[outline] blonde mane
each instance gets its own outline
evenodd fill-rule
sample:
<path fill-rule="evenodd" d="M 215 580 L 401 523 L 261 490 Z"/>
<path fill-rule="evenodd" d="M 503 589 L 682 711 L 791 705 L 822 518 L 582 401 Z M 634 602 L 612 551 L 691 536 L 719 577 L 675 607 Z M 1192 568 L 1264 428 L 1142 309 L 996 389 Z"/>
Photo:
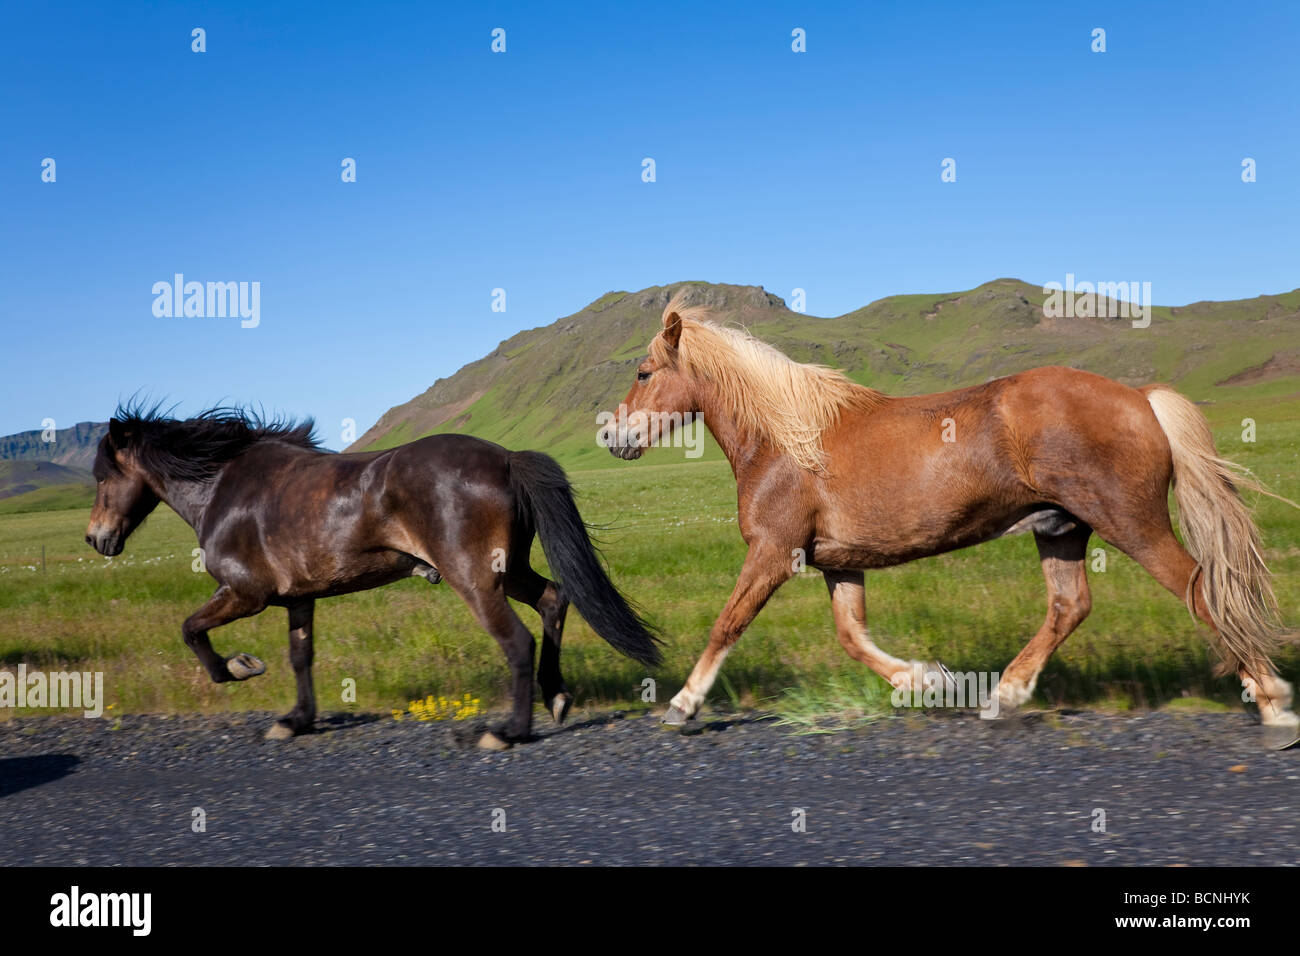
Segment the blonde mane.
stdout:
<path fill-rule="evenodd" d="M 688 290 L 679 290 L 664 309 L 664 319 L 676 312 L 683 325 L 677 349 L 672 349 L 659 334 L 650 342 L 649 354 L 656 363 L 676 368 L 697 379 L 712 383 L 726 412 L 741 429 L 768 441 L 777 449 L 793 458 L 800 467 L 819 473 L 825 468 L 822 434 L 837 422 L 844 408 L 872 408 L 886 400 L 884 394 L 851 381 L 842 371 L 820 365 L 799 363 L 742 329 L 728 328 L 709 321 L 712 311 L 705 307 L 683 307 Z"/>

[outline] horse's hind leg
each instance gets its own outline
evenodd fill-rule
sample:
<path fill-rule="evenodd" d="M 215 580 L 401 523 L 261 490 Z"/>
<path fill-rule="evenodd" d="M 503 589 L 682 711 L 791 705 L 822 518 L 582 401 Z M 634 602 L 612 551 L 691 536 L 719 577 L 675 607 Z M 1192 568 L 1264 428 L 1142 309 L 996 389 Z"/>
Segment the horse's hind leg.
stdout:
<path fill-rule="evenodd" d="M 536 645 L 534 638 L 510 605 L 506 595 L 504 574 L 493 573 L 491 577 L 481 576 L 476 580 L 471 574 L 462 575 L 458 568 L 444 568 L 443 577 L 456 590 L 484 629 L 495 638 L 505 655 L 512 675 L 512 714 L 501 733 L 487 735 L 479 744 L 492 749 L 500 749 L 512 742 L 530 738 L 533 701 L 533 668 Z"/>
<path fill-rule="evenodd" d="M 265 735 L 267 739 L 286 739 L 311 730 L 314 724 L 316 709 L 311 670 L 314 656 L 313 633 L 314 599 L 288 607 L 290 656 L 297 685 L 297 703 L 293 710 L 275 723 Z"/>
<path fill-rule="evenodd" d="M 545 706 L 557 723 L 563 723 L 571 706 L 573 698 L 564 681 L 560 667 L 560 654 L 563 628 L 569 602 L 556 583 L 542 576 L 528 566 L 511 571 L 506 583 L 508 596 L 534 608 L 542 619 L 543 635 L 537 674 Z"/>
<path fill-rule="evenodd" d="M 1300 721 L 1290 709 L 1293 695 L 1293 687 L 1270 666 L 1260 674 L 1252 674 L 1244 662 L 1236 658 L 1221 641 L 1204 596 L 1202 576 L 1198 572 L 1198 564 L 1176 538 L 1166 518 L 1165 527 L 1156 532 L 1142 536 L 1136 544 L 1103 536 L 1132 557 L 1178 598 L 1186 602 L 1191 587 L 1194 612 L 1215 635 L 1215 642 L 1230 672 L 1234 670 L 1259 707 L 1262 723 L 1276 731 L 1277 746 L 1285 746 L 1295 742 L 1300 733 Z"/>
<path fill-rule="evenodd" d="M 1048 536 L 1035 531 L 1035 538 L 1047 587 L 1047 616 L 1041 628 L 1003 672 L 997 688 L 999 708 L 1015 709 L 1029 699 L 1035 688 L 1037 679 L 1049 657 L 1087 616 L 1092 606 L 1085 565 L 1090 527 L 1080 524 L 1064 534 Z"/>

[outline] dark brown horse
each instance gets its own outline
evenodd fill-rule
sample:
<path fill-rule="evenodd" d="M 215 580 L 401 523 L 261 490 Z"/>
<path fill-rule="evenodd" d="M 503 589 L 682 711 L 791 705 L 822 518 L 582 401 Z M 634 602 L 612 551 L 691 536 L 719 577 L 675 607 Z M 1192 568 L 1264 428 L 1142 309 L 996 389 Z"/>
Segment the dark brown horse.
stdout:
<path fill-rule="evenodd" d="M 634 459 L 690 414 L 702 416 L 730 462 L 738 484 L 738 518 L 748 551 L 732 596 L 711 630 L 708 646 L 663 719 L 678 724 L 696 714 L 726 654 L 776 589 L 805 564 L 824 572 L 840 642 L 849 654 L 897 687 L 915 691 L 932 672 L 928 665 L 897 659 L 872 643 L 865 622 L 863 569 L 894 565 L 1024 531 L 1034 532 L 1048 591 L 1046 622 L 1001 675 L 996 702 L 1007 711 L 1026 702 L 1048 657 L 1088 615 L 1091 604 L 1085 570 L 1088 536 L 1095 533 L 1137 561 L 1210 627 L 1218 653 L 1254 696 L 1273 746 L 1293 744 L 1300 735 L 1300 719 L 1289 709 L 1293 690 L 1270 664 L 1270 653 L 1282 632 L 1258 533 L 1236 489 L 1257 486 L 1245 471 L 1218 456 L 1206 420 L 1190 401 L 1166 386 L 1129 387 L 1097 375 L 1066 368 L 1041 368 L 946 393 L 898 398 L 858 385 L 831 368 L 800 364 L 741 331 L 709 323 L 703 309 L 685 309 L 681 290 L 663 312 L 663 324 L 621 408 L 600 436 L 616 456 Z M 1187 549 L 1173 532 L 1166 497 L 1172 482 Z"/>
<path fill-rule="evenodd" d="M 183 623 L 183 636 L 214 682 L 248 679 L 264 672 L 266 666 L 249 654 L 221 658 L 209 644 L 209 630 L 275 605 L 288 609 L 290 657 L 297 681 L 298 704 L 266 734 L 272 738 L 290 737 L 312 728 L 316 711 L 312 682 L 314 604 L 317 599 L 377 587 L 411 576 L 449 583 L 504 651 L 513 677 L 513 712 L 502 732 L 485 736 L 483 745 L 493 747 L 531 735 L 535 641 L 506 598 L 533 606 L 543 621 L 543 643 L 537 675 L 548 711 L 562 723 L 572 702 L 559 668 L 562 628 L 570 600 L 597 633 L 626 655 L 649 665 L 658 661 L 657 639 L 609 581 L 591 544 L 562 469 L 546 454 L 513 451 L 467 435 L 437 435 L 379 452 L 334 455 L 317 447 L 310 424 L 265 423 L 241 411 L 216 409 L 182 422 L 130 407 L 117 412 L 99 446 L 94 467 L 98 490 L 85 540 L 103 555 L 114 555 L 160 501 L 167 503 L 196 530 L 206 569 L 220 584 L 212 598 Z M 536 533 L 558 583 L 535 573 L 528 560 Z"/>

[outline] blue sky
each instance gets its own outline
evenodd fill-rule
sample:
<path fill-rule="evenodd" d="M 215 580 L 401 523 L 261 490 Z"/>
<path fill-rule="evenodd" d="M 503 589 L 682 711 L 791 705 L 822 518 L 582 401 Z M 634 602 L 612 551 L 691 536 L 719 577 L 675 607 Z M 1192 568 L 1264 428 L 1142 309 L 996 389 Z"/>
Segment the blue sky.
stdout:
<path fill-rule="evenodd" d="M 225 399 L 316 418 L 328 445 L 339 448 L 341 420 L 355 418 L 358 435 L 380 415 L 515 333 L 576 311 L 605 292 L 690 279 L 758 284 L 787 298 L 799 286 L 813 315 L 837 315 L 891 293 L 959 291 L 996 277 L 1149 281 L 1157 304 L 1246 297 L 1300 287 L 1299 4 L 1094 3 L 602 4 L 323 4 L 7 4 L 0 13 L 0 322 L 0 433 L 108 417 L 119 398 L 141 391 L 193 411 Z M 261 282 L 261 325 L 245 330 L 235 318 L 156 318 L 151 286 L 180 272 L 189 280 Z M 342 158 L 357 160 L 357 182 L 340 182 Z M 941 160 L 956 159 L 957 182 L 940 182 Z M 506 53 L 491 53 L 491 30 L 506 29 Z M 1256 159 L 1257 182 L 1241 182 L 1242 158 Z M 657 182 L 642 183 L 642 158 L 655 158 Z M 806 30 L 807 53 L 791 52 L 793 28 Z M 205 29 L 207 52 L 191 52 L 192 28 Z M 43 158 L 56 159 L 56 182 L 41 182 Z M 1106 29 L 1106 53 L 1090 50 L 1095 27 Z M 492 289 L 506 289 L 506 312 L 492 312 Z"/>

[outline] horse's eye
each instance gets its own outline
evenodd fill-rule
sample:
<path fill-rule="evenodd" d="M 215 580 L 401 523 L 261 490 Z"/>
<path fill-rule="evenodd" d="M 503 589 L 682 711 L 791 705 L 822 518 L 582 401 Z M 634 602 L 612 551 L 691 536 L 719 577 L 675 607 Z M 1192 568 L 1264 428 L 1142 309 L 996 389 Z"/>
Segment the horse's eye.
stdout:
<path fill-rule="evenodd" d="M 648 380 L 651 376 L 651 372 L 647 371 L 639 371 L 637 375 L 637 380 L 640 382 L 644 382 Z"/>

